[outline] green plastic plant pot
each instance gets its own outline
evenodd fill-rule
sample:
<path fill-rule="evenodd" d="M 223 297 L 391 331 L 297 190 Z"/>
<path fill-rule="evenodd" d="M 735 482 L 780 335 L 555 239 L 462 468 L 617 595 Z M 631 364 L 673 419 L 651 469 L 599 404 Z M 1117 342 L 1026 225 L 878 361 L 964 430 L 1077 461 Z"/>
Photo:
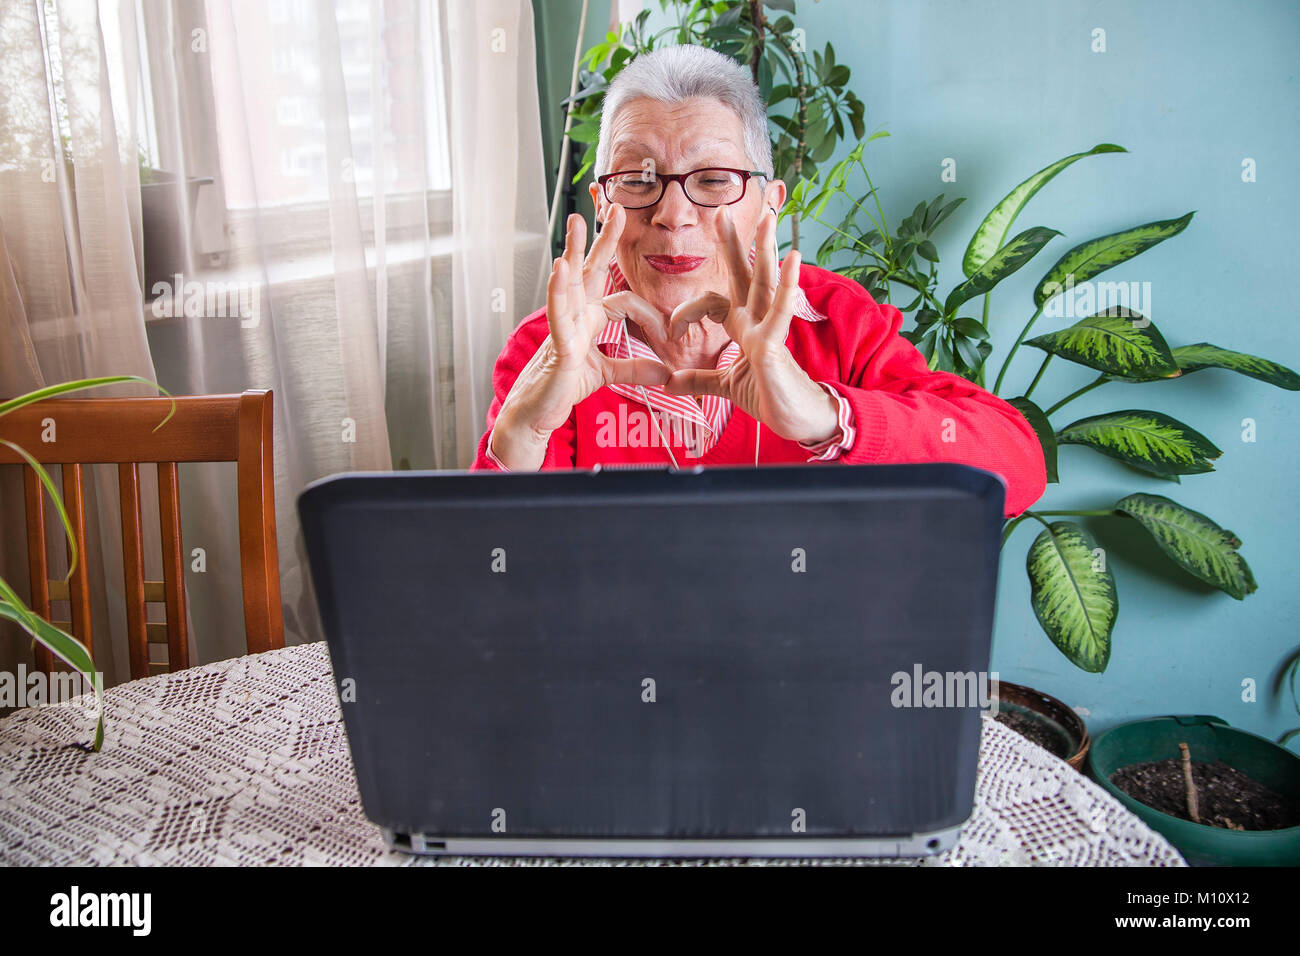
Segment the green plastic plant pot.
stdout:
<path fill-rule="evenodd" d="M 1300 757 L 1265 738 L 1230 726 L 1219 717 L 1182 715 L 1147 719 L 1123 724 L 1094 739 L 1088 762 L 1088 774 L 1103 788 L 1173 844 L 1191 865 L 1290 866 L 1300 864 L 1300 826 L 1268 831 L 1235 831 L 1191 822 L 1153 809 L 1129 796 L 1109 781 L 1111 774 L 1127 766 L 1179 757 L 1179 742 L 1186 742 L 1196 762 L 1222 761 L 1291 800 L 1300 802 Z"/>

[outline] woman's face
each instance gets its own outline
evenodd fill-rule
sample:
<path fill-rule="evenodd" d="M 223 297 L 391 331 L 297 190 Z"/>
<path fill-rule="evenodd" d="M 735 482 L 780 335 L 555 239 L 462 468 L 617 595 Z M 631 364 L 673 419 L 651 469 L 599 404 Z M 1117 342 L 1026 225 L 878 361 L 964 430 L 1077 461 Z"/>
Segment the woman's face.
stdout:
<path fill-rule="evenodd" d="M 711 208 L 696 205 L 686 198 L 680 182 L 669 183 L 658 203 L 652 207 L 626 210 L 626 221 L 615 256 L 631 290 L 668 315 L 678 305 L 712 291 L 727 294 L 729 283 L 723 246 L 722 216 L 729 213 L 744 248 L 751 247 L 760 217 L 785 202 L 784 183 L 750 178 L 743 199 L 731 205 Z M 607 172 L 638 171 L 649 168 L 660 174 L 686 173 L 706 166 L 748 170 L 755 169 L 745 152 L 742 126 L 738 114 L 714 98 L 696 98 L 677 104 L 666 104 L 645 97 L 626 102 L 610 124 L 610 165 Z M 591 191 L 599 219 L 606 219 L 609 207 L 598 184 L 592 183 Z M 663 262 L 662 257 L 697 257 L 703 261 L 687 271 Z"/>

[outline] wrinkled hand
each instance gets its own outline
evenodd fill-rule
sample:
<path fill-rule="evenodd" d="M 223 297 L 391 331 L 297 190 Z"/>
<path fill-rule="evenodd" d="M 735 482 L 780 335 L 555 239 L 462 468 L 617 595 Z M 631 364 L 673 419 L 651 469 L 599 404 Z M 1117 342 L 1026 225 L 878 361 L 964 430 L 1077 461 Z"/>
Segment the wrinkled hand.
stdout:
<path fill-rule="evenodd" d="M 668 324 L 662 312 L 628 290 L 603 296 L 609 266 L 626 220 L 626 211 L 612 204 L 605 226 L 584 258 L 587 225 L 579 214 L 568 218 L 564 254 L 555 260 L 548 283 L 546 316 L 550 332 L 518 376 L 495 422 L 491 441 L 493 453 L 512 470 L 535 470 L 541 466 L 550 434 L 567 421 L 574 406 L 606 384 L 664 385 L 670 372 L 662 363 L 647 359 L 616 359 L 605 356 L 594 343 L 610 319 L 627 319 L 662 336 Z"/>
<path fill-rule="evenodd" d="M 726 370 L 690 369 L 674 371 L 664 388 L 670 393 L 691 395 L 710 394 L 726 398 L 785 439 L 813 444 L 827 441 L 838 433 L 838 404 L 797 364 L 785 343 L 792 322 L 798 287 L 800 253 L 793 250 L 788 254 L 777 282 L 776 216 L 765 216 L 757 229 L 755 262 L 753 270 L 726 206 L 720 213 L 730 277 L 730 296 L 714 292 L 676 307 L 669 320 L 669 336 L 679 338 L 692 323 L 707 320 L 721 323 L 731 339 L 739 345 L 740 357 Z"/>

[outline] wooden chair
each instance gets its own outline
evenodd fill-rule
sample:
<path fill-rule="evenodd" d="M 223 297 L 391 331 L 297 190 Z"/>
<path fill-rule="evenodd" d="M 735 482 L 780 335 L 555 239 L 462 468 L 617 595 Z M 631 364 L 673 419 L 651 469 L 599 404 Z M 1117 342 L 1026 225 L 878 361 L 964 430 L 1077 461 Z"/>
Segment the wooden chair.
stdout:
<path fill-rule="evenodd" d="M 36 472 L 9 448 L 0 445 L 0 463 L 23 463 L 32 610 L 77 637 L 93 651 L 85 541 L 83 464 L 117 462 L 131 674 L 133 679 L 189 667 L 178 480 L 178 462 L 237 461 L 238 520 L 247 647 L 249 654 L 284 647 L 274 507 L 272 391 L 251 390 L 238 394 L 177 397 L 174 416 L 156 431 L 172 406 L 169 398 L 103 398 L 47 399 L 0 417 L 0 436 L 18 444 L 43 465 L 61 465 L 64 503 L 82 555 L 69 584 L 50 579 L 45 540 L 45 521 L 50 508 Z M 144 581 L 140 489 L 140 463 L 157 463 L 164 581 Z M 51 600 L 69 600 L 72 622 L 51 621 Z M 147 623 L 146 602 L 165 604 L 166 625 Z M 167 663 L 150 664 L 150 644 L 166 644 Z M 38 644 L 37 665 L 49 673 L 56 658 Z M 55 441 L 41 440 L 52 422 Z M 62 529 L 56 512 L 49 517 Z"/>

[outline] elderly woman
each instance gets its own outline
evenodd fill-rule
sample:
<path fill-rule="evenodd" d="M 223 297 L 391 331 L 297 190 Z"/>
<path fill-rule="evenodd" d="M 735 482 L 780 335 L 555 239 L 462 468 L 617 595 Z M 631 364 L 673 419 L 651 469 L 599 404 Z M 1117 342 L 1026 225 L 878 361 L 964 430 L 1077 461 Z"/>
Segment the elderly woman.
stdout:
<path fill-rule="evenodd" d="M 553 262 L 545 309 L 526 317 L 510 337 L 494 369 L 495 396 L 473 468 L 517 471 L 645 464 L 710 465 L 809 462 L 884 463 L 951 461 L 982 467 L 1004 477 L 1008 516 L 1028 508 L 1045 490 L 1045 465 L 1038 439 L 1017 409 L 957 375 L 931 371 L 916 348 L 898 334 L 903 315 L 894 307 L 878 304 L 854 281 L 802 262 L 795 250 L 778 266 L 776 224 L 787 187 L 773 176 L 765 106 L 747 72 L 728 57 L 698 46 L 675 46 L 640 56 L 619 74 L 605 95 L 592 191 L 600 233 L 584 258 L 587 236 L 583 217 L 569 216 L 564 255 Z"/>

